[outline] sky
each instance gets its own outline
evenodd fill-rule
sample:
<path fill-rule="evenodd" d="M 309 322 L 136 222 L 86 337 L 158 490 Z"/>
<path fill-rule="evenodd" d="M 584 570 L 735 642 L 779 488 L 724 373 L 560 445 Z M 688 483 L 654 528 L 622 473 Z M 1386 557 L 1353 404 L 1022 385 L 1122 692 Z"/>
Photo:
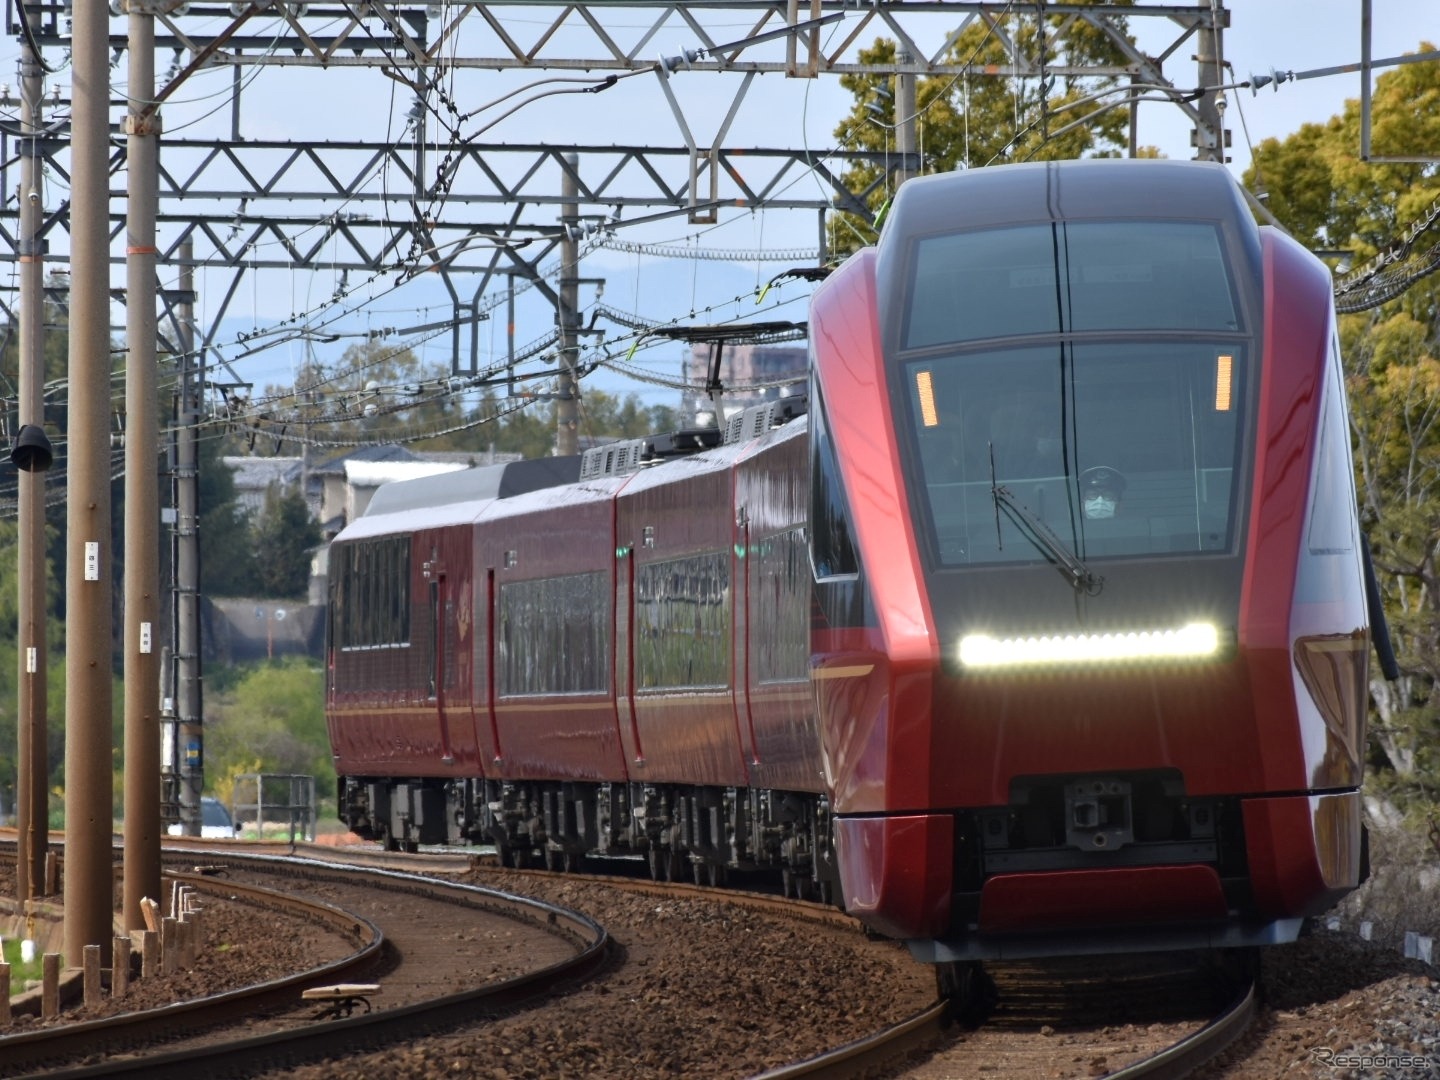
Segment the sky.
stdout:
<path fill-rule="evenodd" d="M 618 230 L 622 239 L 681 250 L 682 257 L 595 250 L 587 254 L 582 274 L 605 279 L 604 302 L 653 319 L 711 322 L 748 317 L 803 320 L 807 287 L 791 283 L 772 291 L 763 306 L 753 303 L 758 286 L 791 263 L 743 257 L 763 249 L 815 249 L 819 227 L 814 211 L 725 211 L 716 225 L 689 225 L 683 217 Z M 623 80 L 603 93 L 542 99 L 501 115 L 534 89 L 487 110 L 482 107 L 520 86 L 538 87 L 546 72 L 460 73 L 447 85 L 459 108 L 494 124 L 481 138 L 487 142 L 668 146 L 682 145 L 680 125 L 653 73 Z M 240 131 L 246 137 L 316 142 L 325 139 L 399 137 L 414 99 L 409 90 L 374 69 L 247 68 Z M 736 110 L 724 145 L 817 150 L 835 145 L 835 129 L 852 101 L 834 77 L 806 80 L 761 75 L 737 102 L 739 75 L 679 70 L 669 80 L 686 124 L 701 144 L 711 140 L 732 107 Z M 1224 52 L 1237 82 L 1261 74 L 1357 63 L 1360 55 L 1361 0 L 1230 0 Z M 237 336 L 270 326 L 294 312 L 319 308 L 336 289 L 335 275 L 266 271 L 241 283 L 222 326 L 221 349 L 239 376 L 258 385 L 285 381 L 310 352 L 327 362 L 358 336 L 320 347 L 297 341 L 242 358 Z M 1358 72 L 1228 92 L 1226 121 L 1232 132 L 1231 167 L 1238 177 L 1249 162 L 1251 144 L 1292 133 L 1305 122 L 1324 122 L 1360 92 Z M 358 335 L 370 328 L 417 326 L 449 313 L 444 296 L 426 281 L 394 291 L 384 280 L 348 298 L 355 312 L 339 324 Z M 172 137 L 229 132 L 231 71 L 195 74 L 164 107 L 166 133 Z M 1373 0 L 1373 57 L 1379 59 L 1418 49 L 1424 40 L 1440 45 L 1440 1 Z M 1141 106 L 1139 140 L 1173 158 L 1191 158 L 1189 121 L 1174 107 L 1158 103 Z M 553 312 L 532 293 L 518 302 L 516 340 L 521 344 L 542 338 L 553 327 Z M 501 5 L 492 9 L 518 41 L 534 41 L 554 15 Z M 676 391 L 601 372 L 593 384 L 612 392 L 638 392 L 647 404 L 674 404 Z M 633 364 L 660 375 L 677 376 L 683 347 L 668 343 L 630 356 Z M 198 274 L 200 321 L 207 324 L 229 283 L 228 268 Z M 1159 53 L 1176 39 L 1173 23 L 1137 17 L 1131 24 L 1142 48 Z M 623 43 L 650 25 L 654 15 L 606 7 L 607 28 Z M 700 44 L 684 25 L 668 26 L 646 44 L 651 53 L 671 55 Z M 1177 87 L 1193 83 L 1193 38 L 1165 61 L 1165 73 Z M 482 361 L 504 355 L 504 322 L 496 317 L 478 331 Z M 424 360 L 443 364 L 449 357 L 448 337 L 412 342 Z M 730 27 L 717 14 L 706 25 L 718 41 L 745 37 L 748 23 L 740 18 Z M 796 174 L 786 188 L 821 194 L 818 180 Z M 857 14 L 823 31 L 829 44 L 843 39 Z M 63 177 L 50 177 L 46 205 L 64 197 Z M 623 359 L 628 338 L 614 327 L 610 351 Z M 0 72 L 19 50 L 14 41 L 0 43 Z M 50 81 L 68 99 L 70 73 L 62 68 Z M 568 44 L 563 31 L 547 47 L 562 54 Z M 121 62 L 111 75 L 122 92 L 126 66 Z M 595 302 L 594 285 L 582 287 L 582 306 Z M 157 77 L 165 79 L 167 57 L 157 61 Z M 865 31 L 856 46 L 868 45 L 877 31 Z M 373 184 L 394 184 L 394 177 L 376 174 Z M 692 257 L 701 251 L 733 260 Z M 114 282 L 123 285 L 123 267 L 115 268 Z"/>

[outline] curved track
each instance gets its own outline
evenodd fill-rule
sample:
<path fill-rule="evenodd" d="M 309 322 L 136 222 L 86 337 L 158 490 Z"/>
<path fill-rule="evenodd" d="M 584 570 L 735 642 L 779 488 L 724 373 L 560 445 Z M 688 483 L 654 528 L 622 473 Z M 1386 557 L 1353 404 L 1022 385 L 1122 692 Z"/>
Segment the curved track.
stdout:
<path fill-rule="evenodd" d="M 802 1077 L 844 1080 L 880 1074 L 900 1078 L 911 1074 L 902 1063 L 938 1046 L 944 1040 L 950 1016 L 949 1004 L 942 1000 L 905 1021 L 865 1039 L 858 1040 L 816 1057 L 761 1074 L 754 1080 L 797 1080 Z M 1253 980 L 1243 980 L 1230 1002 L 1205 1025 L 1174 1042 L 1149 1052 L 1145 1057 L 1103 1075 L 1102 1080 L 1182 1080 L 1219 1055 L 1244 1033 L 1254 1019 L 1258 994 Z M 997 1077 L 1033 1075 L 1029 1063 L 1011 1069 L 988 1062 L 983 1067 Z M 958 1074 L 947 1064 L 941 1067 L 947 1076 L 969 1074 L 963 1065 Z"/>
<path fill-rule="evenodd" d="M 1170 1000 L 1189 1001 L 1222 998 L 1227 1004 L 1207 1022 L 1156 1024 L 1161 1029 L 1185 1028 L 1185 1034 L 1167 1043 L 1163 1032 L 1150 1038 L 1155 1045 L 1142 1059 L 1101 1075 L 1107 1080 L 1180 1080 L 1214 1058 L 1245 1032 L 1255 1015 L 1257 992 L 1252 978 L 1204 961 L 1167 970 L 1168 960 L 1155 967 L 1142 957 L 1134 957 L 1131 972 L 1114 978 L 1110 998 L 1086 988 L 1054 994 L 1054 970 L 1045 963 L 1010 965 L 1001 979 L 1000 997 L 1013 1003 L 993 1025 L 996 1038 L 1019 1038 L 1025 1028 L 1040 1029 L 1046 1021 L 1101 1028 L 1139 1003 Z M 943 1043 L 958 1011 L 965 1013 L 982 1006 L 976 1001 L 941 999 L 897 1024 L 814 1057 L 759 1074 L 757 1080 L 821 1077 L 835 1080 L 878 1075 L 905 1076 L 902 1064 Z M 725 903 L 794 918 L 860 927 L 860 923 L 832 906 L 728 889 L 721 894 Z M 601 881 L 621 890 L 665 897 L 717 899 L 716 889 L 682 883 L 661 883 L 638 878 L 586 875 L 588 881 Z M 548 871 L 506 871 L 510 878 L 554 878 Z M 1021 1064 L 1012 1075 L 1031 1076 Z M 1192 1011 L 1204 1015 L 1209 1009 L 1198 1004 Z M 1002 1068 L 994 1075 L 1005 1076 L 1008 1070 Z"/>
<path fill-rule="evenodd" d="M 182 1077 L 229 1072 L 251 1073 L 397 1041 L 473 1019 L 478 1007 L 494 1012 L 509 1009 L 561 983 L 581 979 L 604 965 L 610 942 L 604 928 L 584 916 L 561 907 L 491 889 L 441 882 L 392 871 L 367 870 L 362 875 L 367 887 L 408 898 L 425 897 L 521 922 L 566 942 L 567 958 L 500 980 L 364 1014 L 326 1021 L 293 1018 L 302 988 L 357 979 L 384 963 L 387 940 L 373 921 L 312 898 L 303 899 L 235 880 L 196 874 L 174 874 L 204 891 L 221 893 L 340 929 L 355 939 L 357 949 L 343 960 L 306 972 L 240 990 L 98 1020 L 61 1025 L 0 1038 L 0 1060 L 8 1077 L 42 1066 L 47 1078 L 105 1076 Z M 336 866 L 320 866 L 303 859 L 209 852 L 219 866 L 277 871 L 312 884 L 325 882 L 353 887 L 361 875 Z M 261 1035 L 245 1026 L 237 1037 L 215 1030 L 200 1044 L 177 1050 L 134 1050 L 162 1039 L 235 1022 L 278 1007 L 292 1015 Z"/>

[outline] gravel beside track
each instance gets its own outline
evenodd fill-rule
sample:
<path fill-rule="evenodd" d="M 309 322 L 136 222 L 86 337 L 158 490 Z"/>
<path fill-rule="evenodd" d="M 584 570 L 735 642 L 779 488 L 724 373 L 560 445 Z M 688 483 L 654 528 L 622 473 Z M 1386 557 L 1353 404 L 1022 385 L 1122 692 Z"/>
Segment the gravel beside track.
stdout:
<path fill-rule="evenodd" d="M 749 1076 L 834 1048 L 919 1012 L 934 997 L 932 975 L 896 944 L 869 939 L 842 921 L 782 917 L 717 900 L 671 900 L 598 883 L 480 868 L 460 876 L 473 883 L 520 892 L 584 912 L 608 927 L 618 946 L 613 967 L 583 987 L 513 1015 L 478 1017 L 474 1024 L 383 1050 L 269 1074 L 304 1079 L 458 1076 L 483 1078 Z M 1321 932 L 1263 954 L 1264 1003 L 1252 1030 L 1218 1060 L 1195 1074 L 1202 1080 L 1440 1076 L 1440 997 L 1432 969 L 1349 935 Z M 1024 1006 L 1011 987 L 1011 1008 L 980 1029 L 954 1028 L 942 1045 L 884 1075 L 909 1080 L 987 1077 L 1095 1078 L 1203 1023 L 1203 1009 L 1185 1018 L 1159 1012 L 1141 996 L 1105 1022 L 1066 1026 L 1033 998 Z M 216 902 L 206 923 L 210 943 L 194 971 L 132 984 L 130 998 L 68 1013 L 57 1024 L 219 991 L 331 960 L 344 942 L 327 942 L 307 924 L 277 925 L 274 915 Z M 440 964 L 476 944 L 474 970 L 492 976 L 524 948 L 471 940 L 471 929 L 420 925 L 412 905 L 391 895 L 371 913 L 387 934 L 417 933 L 409 953 L 423 973 L 414 989 L 448 990 L 456 974 Z M 377 1007 L 397 1005 L 403 980 L 383 973 Z M 350 889 L 313 884 L 333 904 L 350 907 Z M 1372 1059 L 1353 1065 L 1327 1063 L 1317 1049 Z M 0 869 L 0 888 L 14 888 L 9 869 Z M 11 1032 L 41 1023 L 19 1019 Z"/>
<path fill-rule="evenodd" d="M 622 887 L 481 869 L 468 877 L 475 883 L 522 892 L 586 913 L 607 927 L 623 962 L 576 991 L 520 1015 L 486 1021 L 445 1036 L 428 1037 L 407 1048 L 359 1056 L 340 1063 L 300 1068 L 284 1075 L 303 1080 L 459 1076 L 503 1080 L 573 1076 L 631 1078 L 744 1077 L 827 1050 L 911 1016 L 934 999 L 933 975 L 894 943 L 868 939 L 852 925 L 779 917 L 718 900 L 673 900 L 625 892 Z"/>

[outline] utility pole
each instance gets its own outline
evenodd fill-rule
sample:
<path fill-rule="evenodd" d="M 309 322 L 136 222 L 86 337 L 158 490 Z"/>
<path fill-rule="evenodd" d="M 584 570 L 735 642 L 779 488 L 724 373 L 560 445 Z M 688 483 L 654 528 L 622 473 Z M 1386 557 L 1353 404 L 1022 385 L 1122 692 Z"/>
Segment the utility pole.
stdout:
<path fill-rule="evenodd" d="M 198 494 L 198 430 L 203 370 L 195 349 L 193 310 L 193 244 L 188 239 L 181 245 L 178 316 L 182 364 L 176 421 L 174 574 L 175 578 L 174 609 L 175 645 L 174 706 L 178 723 L 178 745 L 172 745 L 173 762 L 180 778 L 179 793 L 182 830 L 188 836 L 201 836 L 201 795 L 204 784 L 200 601 L 199 501 Z"/>
<path fill-rule="evenodd" d="M 67 497 L 66 739 L 65 778 L 64 956 L 71 966 L 79 966 L 85 945 L 99 945 L 104 965 L 109 963 L 112 942 L 113 785 L 111 728 L 112 672 L 111 551 L 108 242 L 109 57 L 107 5 L 91 2 L 74 7 L 72 51 L 71 298 L 69 325 L 69 387 Z"/>
<path fill-rule="evenodd" d="M 913 72 L 898 70 L 895 76 L 895 119 L 897 139 L 897 148 L 902 163 L 896 173 L 895 185 L 896 189 L 909 179 L 919 174 L 921 165 L 917 158 L 917 128 L 916 77 Z M 902 68 L 913 63 L 913 58 L 909 51 L 902 48 L 896 53 L 897 68 Z"/>
<path fill-rule="evenodd" d="M 563 231 L 557 314 L 559 337 L 560 372 L 558 383 L 556 453 L 562 457 L 578 453 L 578 383 L 576 369 L 579 348 L 578 341 L 579 251 L 578 160 L 578 154 L 571 153 L 565 156 L 567 168 L 562 171 L 561 192 L 562 196 L 561 225 Z"/>
<path fill-rule="evenodd" d="M 42 470 L 21 470 L 18 487 L 18 609 L 19 649 L 17 739 L 17 897 L 21 906 L 44 891 L 44 869 L 48 843 L 48 729 L 45 488 Z M 44 208 L 41 187 L 40 137 L 43 95 L 41 59 L 26 40 L 21 46 L 20 71 L 21 106 L 20 189 L 18 193 L 19 363 L 18 421 L 22 432 L 26 425 L 44 426 L 43 278 L 44 242 L 38 237 Z M 37 26 L 38 16 L 25 9 L 19 16 Z"/>
<path fill-rule="evenodd" d="M 127 156 L 126 269 L 126 367 L 124 559 L 124 824 L 123 915 L 127 930 L 145 930 L 142 899 L 161 900 L 160 827 L 160 780 L 157 627 L 159 609 L 156 348 L 156 220 L 158 205 L 158 140 L 162 120 L 150 103 L 154 95 L 154 17 L 146 5 L 130 4 L 128 18 Z"/>
<path fill-rule="evenodd" d="M 1205 88 L 1219 87 L 1224 81 L 1223 48 L 1223 28 L 1228 22 L 1228 13 L 1221 2 L 1212 5 L 1211 0 L 1197 0 L 1202 13 L 1197 35 L 1198 86 Z M 1224 125 L 1224 92 L 1207 88 L 1195 104 L 1198 115 L 1192 135 L 1192 143 L 1196 149 L 1195 160 L 1225 163 L 1231 135 Z"/>

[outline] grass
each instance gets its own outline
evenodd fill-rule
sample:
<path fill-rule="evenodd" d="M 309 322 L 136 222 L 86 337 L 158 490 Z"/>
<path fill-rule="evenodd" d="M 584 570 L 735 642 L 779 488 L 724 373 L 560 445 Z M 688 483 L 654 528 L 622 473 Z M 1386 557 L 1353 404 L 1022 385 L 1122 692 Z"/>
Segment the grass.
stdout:
<path fill-rule="evenodd" d="M 42 956 L 37 948 L 34 961 L 28 964 L 21 962 L 21 940 L 6 938 L 3 943 L 3 959 L 10 964 L 10 991 L 12 997 L 24 992 L 28 988 L 27 984 L 32 982 L 38 986 L 42 978 Z"/>

